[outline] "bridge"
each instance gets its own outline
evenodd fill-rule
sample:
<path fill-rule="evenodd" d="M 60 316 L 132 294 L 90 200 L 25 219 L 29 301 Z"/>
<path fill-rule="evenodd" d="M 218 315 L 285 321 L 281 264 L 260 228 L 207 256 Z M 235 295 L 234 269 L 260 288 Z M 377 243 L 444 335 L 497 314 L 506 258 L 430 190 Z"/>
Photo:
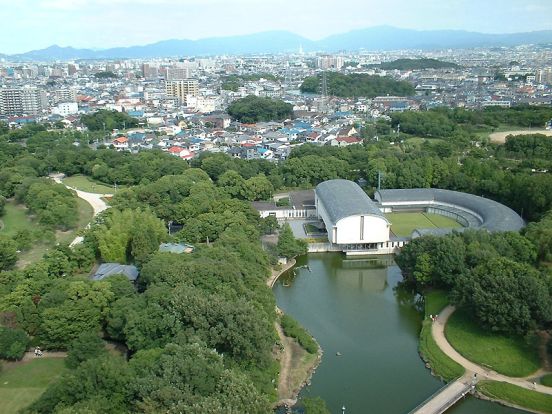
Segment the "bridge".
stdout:
<path fill-rule="evenodd" d="M 467 375 L 466 375 L 447 385 L 439 390 L 416 407 L 408 414 L 441 414 L 451 407 L 475 388 L 475 382 Z"/>

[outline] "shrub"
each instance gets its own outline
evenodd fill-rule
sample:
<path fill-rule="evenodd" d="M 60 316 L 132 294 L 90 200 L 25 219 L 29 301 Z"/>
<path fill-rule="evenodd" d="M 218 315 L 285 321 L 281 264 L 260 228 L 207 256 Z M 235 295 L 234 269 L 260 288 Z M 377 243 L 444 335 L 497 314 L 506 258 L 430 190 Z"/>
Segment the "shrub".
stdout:
<path fill-rule="evenodd" d="M 290 337 L 295 338 L 302 347 L 308 352 L 314 355 L 318 350 L 318 346 L 312 337 L 304 328 L 299 325 L 300 324 L 288 315 L 283 315 L 281 319 L 281 325 L 284 332 L 286 336 Z"/>
<path fill-rule="evenodd" d="M 0 358 L 15 360 L 21 359 L 26 351 L 30 341 L 24 330 L 0 327 Z"/>

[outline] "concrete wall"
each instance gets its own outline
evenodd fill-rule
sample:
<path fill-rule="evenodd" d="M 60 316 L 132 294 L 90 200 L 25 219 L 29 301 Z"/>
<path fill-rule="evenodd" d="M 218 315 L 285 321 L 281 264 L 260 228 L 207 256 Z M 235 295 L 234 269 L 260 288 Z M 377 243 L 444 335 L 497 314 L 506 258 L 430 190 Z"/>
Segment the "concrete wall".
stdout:
<path fill-rule="evenodd" d="M 376 243 L 387 242 L 389 239 L 389 232 L 390 226 L 386 219 L 378 216 L 364 215 L 350 216 L 338 221 L 337 226 L 337 238 L 334 233 L 334 243 L 340 244 L 367 243 Z"/>

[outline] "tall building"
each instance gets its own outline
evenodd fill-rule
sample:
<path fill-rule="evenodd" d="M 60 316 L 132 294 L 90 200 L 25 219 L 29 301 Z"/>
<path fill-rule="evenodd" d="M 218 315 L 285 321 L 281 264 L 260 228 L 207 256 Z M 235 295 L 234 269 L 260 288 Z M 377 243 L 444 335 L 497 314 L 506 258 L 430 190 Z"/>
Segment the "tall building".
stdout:
<path fill-rule="evenodd" d="M 190 72 L 188 68 L 186 67 L 170 67 L 166 69 L 166 79 L 167 81 L 174 80 L 181 80 L 188 79 L 190 76 Z"/>
<path fill-rule="evenodd" d="M 340 56 L 322 56 L 317 58 L 317 67 L 321 69 L 334 69 L 338 70 L 342 68 L 344 65 L 344 58 Z"/>
<path fill-rule="evenodd" d="M 165 88 L 166 96 L 172 98 L 177 98 L 182 103 L 186 103 L 188 95 L 194 96 L 198 96 L 199 92 L 199 85 L 197 79 L 182 79 L 180 80 L 167 80 L 165 84 Z"/>
<path fill-rule="evenodd" d="M 142 64 L 142 73 L 144 78 L 147 79 L 155 79 L 157 78 L 159 74 L 159 70 L 157 66 L 152 65 L 152 64 L 151 64 L 146 63 Z"/>
<path fill-rule="evenodd" d="M 48 100 L 45 91 L 35 88 L 0 88 L 0 114 L 5 115 L 36 115 L 48 108 Z"/>
<path fill-rule="evenodd" d="M 536 76 L 536 81 L 541 84 L 552 84 L 552 67 L 546 67 L 548 68 L 541 69 L 537 71 Z"/>

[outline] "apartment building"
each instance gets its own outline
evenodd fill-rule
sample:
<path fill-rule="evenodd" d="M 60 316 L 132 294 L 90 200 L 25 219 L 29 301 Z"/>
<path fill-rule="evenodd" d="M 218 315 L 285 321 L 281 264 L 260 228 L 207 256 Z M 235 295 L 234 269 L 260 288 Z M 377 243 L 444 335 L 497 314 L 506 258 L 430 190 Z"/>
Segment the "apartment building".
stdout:
<path fill-rule="evenodd" d="M 197 79 L 183 79 L 179 80 L 167 80 L 165 83 L 165 88 L 166 96 L 170 98 L 177 98 L 184 105 L 187 101 L 187 96 L 198 96 L 199 92 L 199 84 Z"/>
<path fill-rule="evenodd" d="M 37 88 L 0 88 L 0 115 L 36 115 L 48 108 L 48 99 L 45 91 Z"/>

